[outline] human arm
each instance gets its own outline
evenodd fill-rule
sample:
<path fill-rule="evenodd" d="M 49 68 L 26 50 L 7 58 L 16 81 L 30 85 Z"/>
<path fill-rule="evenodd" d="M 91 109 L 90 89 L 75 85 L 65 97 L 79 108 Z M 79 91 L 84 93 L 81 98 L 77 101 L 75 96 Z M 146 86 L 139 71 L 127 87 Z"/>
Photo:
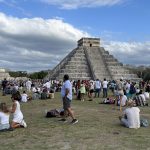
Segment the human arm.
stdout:
<path fill-rule="evenodd" d="M 66 99 L 68 94 L 69 94 L 69 89 L 67 87 L 65 90 L 65 96 L 62 98 Z"/>
<path fill-rule="evenodd" d="M 14 113 L 16 109 L 16 105 L 17 107 L 16 103 L 13 103 L 12 107 L 9 111 L 10 113 Z"/>
<path fill-rule="evenodd" d="M 119 117 L 120 120 L 123 118 L 127 119 L 126 111 L 123 111 L 121 115 Z"/>

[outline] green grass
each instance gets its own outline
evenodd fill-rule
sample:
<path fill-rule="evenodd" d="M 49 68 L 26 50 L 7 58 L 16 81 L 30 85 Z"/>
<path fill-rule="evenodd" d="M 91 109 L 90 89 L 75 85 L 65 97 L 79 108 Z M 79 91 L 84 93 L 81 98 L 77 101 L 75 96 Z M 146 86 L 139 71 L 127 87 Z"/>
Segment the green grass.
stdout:
<path fill-rule="evenodd" d="M 120 126 L 120 121 L 119 123 L 118 117 L 120 113 L 118 108 L 116 105 L 115 110 L 113 105 L 103 105 L 97 104 L 103 99 L 97 98 L 93 101 L 89 101 L 87 100 L 83 102 L 77 100 L 73 100 L 72 106 L 76 116 L 79 120 L 79 124 L 72 125 L 69 123 L 64 123 L 58 122 L 59 118 L 45 118 L 45 110 L 48 110 L 56 108 L 61 108 L 62 106 L 60 97 L 60 93 L 56 93 L 55 99 L 41 100 L 36 100 L 26 103 L 21 103 L 21 108 L 28 126 L 27 128 L 22 128 L 9 132 L 0 132 L 0 150 L 48 150 L 103 150 L 109 150 L 113 149 L 124 150 L 142 150 L 149 149 L 150 145 L 150 128 L 130 129 Z M 146 118 L 150 120 L 150 107 L 142 107 L 141 110 L 142 117 Z M 0 96 L 0 101 L 6 102 L 10 107 L 12 103 L 9 96 Z M 72 119 L 67 119 L 70 121 Z"/>

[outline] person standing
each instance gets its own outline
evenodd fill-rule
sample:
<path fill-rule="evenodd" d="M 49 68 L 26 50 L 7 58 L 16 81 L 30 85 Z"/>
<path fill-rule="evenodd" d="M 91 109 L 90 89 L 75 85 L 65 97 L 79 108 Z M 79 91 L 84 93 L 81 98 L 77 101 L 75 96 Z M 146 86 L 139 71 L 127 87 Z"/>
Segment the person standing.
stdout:
<path fill-rule="evenodd" d="M 108 82 L 105 77 L 104 80 L 102 84 L 103 86 L 103 98 L 107 98 L 108 93 L 107 95 L 107 88 Z"/>
<path fill-rule="evenodd" d="M 99 79 L 96 79 L 95 84 L 95 99 L 98 94 L 98 98 L 100 95 L 101 87 L 101 83 Z"/>
<path fill-rule="evenodd" d="M 63 103 L 64 115 L 62 119 L 60 120 L 63 121 L 64 121 L 65 123 L 67 114 L 69 114 L 71 116 L 72 120 L 72 122 L 70 123 L 74 124 L 78 122 L 78 121 L 75 117 L 73 112 L 71 108 L 72 94 L 72 85 L 69 79 L 69 75 L 65 74 L 63 80 L 64 82 L 61 89 L 61 95 Z"/>
<path fill-rule="evenodd" d="M 30 79 L 26 82 L 26 88 L 29 93 L 31 91 L 31 87 L 32 83 Z"/>
<path fill-rule="evenodd" d="M 84 81 L 81 82 L 80 91 L 80 100 L 83 101 L 84 101 L 84 97 L 86 93 L 86 91 Z"/>
<path fill-rule="evenodd" d="M 2 80 L 2 84 L 3 94 L 1 95 L 5 96 L 6 94 L 6 89 L 8 81 L 7 81 L 5 77 L 3 81 Z"/>
<path fill-rule="evenodd" d="M 27 102 L 28 100 L 28 94 L 27 96 L 26 91 L 23 91 L 23 94 L 21 94 L 21 102 Z"/>

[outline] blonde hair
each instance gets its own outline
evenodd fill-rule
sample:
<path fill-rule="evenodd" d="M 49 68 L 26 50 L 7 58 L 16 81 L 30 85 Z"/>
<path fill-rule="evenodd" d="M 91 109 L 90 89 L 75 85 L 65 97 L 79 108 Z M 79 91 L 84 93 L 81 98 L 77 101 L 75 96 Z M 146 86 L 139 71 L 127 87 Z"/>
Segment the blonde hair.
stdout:
<path fill-rule="evenodd" d="M 129 99 L 127 103 L 127 106 L 133 107 L 135 104 L 135 102 L 131 99 Z"/>

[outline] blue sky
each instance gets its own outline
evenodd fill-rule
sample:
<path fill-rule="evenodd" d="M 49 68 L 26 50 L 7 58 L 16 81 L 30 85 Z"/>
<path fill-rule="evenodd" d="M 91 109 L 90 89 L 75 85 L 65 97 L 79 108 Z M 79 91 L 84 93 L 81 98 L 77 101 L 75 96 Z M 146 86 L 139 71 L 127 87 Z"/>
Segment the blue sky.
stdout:
<path fill-rule="evenodd" d="M 81 0 L 0 0 L 0 42 L 4 45 L 0 47 L 0 52 L 4 54 L 0 58 L 0 66 L 14 70 L 18 70 L 37 71 L 45 69 L 51 69 L 69 52 L 76 47 L 76 43 L 82 36 L 99 37 L 102 41 L 102 46 L 116 57 L 120 61 L 126 64 L 143 65 L 149 65 L 150 47 L 150 29 L 149 31 L 150 23 L 150 0 L 85 0 L 79 1 Z M 17 61 L 16 53 L 19 57 Z M 8 57 L 11 53 L 11 59 Z M 17 62 L 21 61 L 21 63 Z"/>

